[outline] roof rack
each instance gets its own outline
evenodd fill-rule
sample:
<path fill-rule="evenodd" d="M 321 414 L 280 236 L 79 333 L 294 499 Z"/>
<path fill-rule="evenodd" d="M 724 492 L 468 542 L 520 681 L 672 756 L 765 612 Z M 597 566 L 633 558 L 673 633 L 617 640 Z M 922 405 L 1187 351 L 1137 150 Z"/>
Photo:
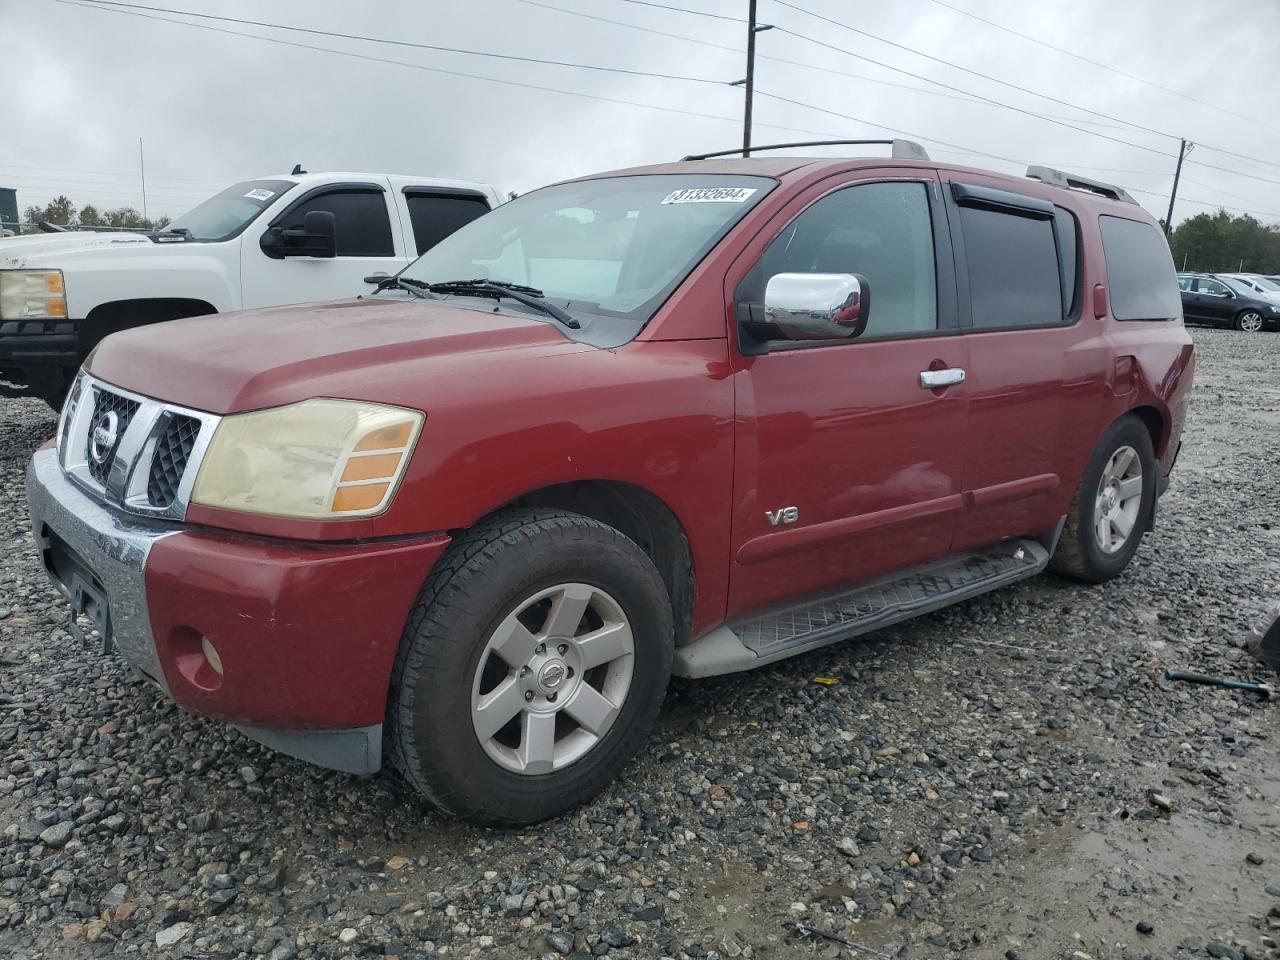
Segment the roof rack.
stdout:
<path fill-rule="evenodd" d="M 1137 205 L 1137 201 L 1125 190 L 1115 185 L 1068 173 L 1044 166 L 1033 165 L 1028 167 L 1025 176 L 1056 187 L 1088 191 L 1107 198 Z"/>
<path fill-rule="evenodd" d="M 922 146 L 914 141 L 900 139 L 884 140 L 861 140 L 822 140 L 782 143 L 754 146 L 750 148 L 750 153 L 791 148 L 822 146 L 867 145 L 891 145 L 891 156 L 896 159 L 906 159 L 928 161 L 930 158 Z M 740 148 L 700 154 L 694 154 L 683 157 L 683 161 L 694 161 L 726 156 L 745 155 L 746 149 Z"/>

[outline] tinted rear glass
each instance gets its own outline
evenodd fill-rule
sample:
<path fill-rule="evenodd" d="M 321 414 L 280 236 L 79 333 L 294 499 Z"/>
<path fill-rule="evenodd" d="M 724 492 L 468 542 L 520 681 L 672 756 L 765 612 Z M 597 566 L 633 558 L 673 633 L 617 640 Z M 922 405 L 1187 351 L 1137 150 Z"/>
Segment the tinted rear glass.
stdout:
<path fill-rule="evenodd" d="M 423 193 L 407 193 L 407 202 L 418 255 L 420 255 L 433 247 L 440 241 L 471 221 L 488 212 L 490 208 L 484 198 L 479 196 Z"/>
<path fill-rule="evenodd" d="M 1064 293 L 1053 221 L 965 206 L 960 211 L 969 276 L 973 328 L 980 330 L 1058 324 L 1064 321 Z"/>
<path fill-rule="evenodd" d="M 1101 216 L 1099 220 L 1109 281 L 1109 290 L 1113 316 L 1119 320 L 1139 320 L 1168 319 L 1180 316 L 1182 308 L 1175 268 L 1165 239 L 1153 224 L 1110 216 Z"/>

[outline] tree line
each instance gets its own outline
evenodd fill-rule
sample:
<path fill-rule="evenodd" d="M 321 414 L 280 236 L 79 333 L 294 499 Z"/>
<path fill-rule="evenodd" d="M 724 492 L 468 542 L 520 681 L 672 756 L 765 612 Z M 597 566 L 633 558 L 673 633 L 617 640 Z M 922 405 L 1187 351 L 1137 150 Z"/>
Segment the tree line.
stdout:
<path fill-rule="evenodd" d="M 83 229 L 106 228 L 148 231 L 164 228 L 172 219 L 168 216 L 146 218 L 136 209 L 128 206 L 100 210 L 90 203 L 79 207 L 64 195 L 60 195 L 43 207 L 29 206 L 23 212 L 22 219 L 24 223 L 23 231 L 28 233 L 39 232 L 38 222 L 43 222 L 58 226 Z"/>
<path fill-rule="evenodd" d="M 1263 223 L 1249 215 L 1234 216 L 1222 208 L 1213 214 L 1203 213 L 1179 223 L 1170 236 L 1170 246 L 1176 268 L 1181 271 L 1258 273 L 1268 275 L 1280 274 L 1280 225 Z"/>

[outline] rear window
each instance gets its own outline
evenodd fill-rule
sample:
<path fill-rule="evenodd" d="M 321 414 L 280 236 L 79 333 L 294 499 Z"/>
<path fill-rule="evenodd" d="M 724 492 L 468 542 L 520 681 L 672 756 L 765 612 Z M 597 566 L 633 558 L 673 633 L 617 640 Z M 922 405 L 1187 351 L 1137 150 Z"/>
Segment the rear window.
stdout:
<path fill-rule="evenodd" d="M 416 245 L 417 253 L 421 255 L 461 227 L 489 211 L 489 207 L 485 199 L 478 195 L 423 192 L 407 192 L 406 198 Z"/>
<path fill-rule="evenodd" d="M 1153 224 L 1111 216 L 1100 216 L 1099 221 L 1109 282 L 1110 299 L 1113 316 L 1119 320 L 1164 320 L 1178 317 L 1182 310 L 1178 281 L 1167 243 L 1158 229 Z"/>
<path fill-rule="evenodd" d="M 1053 220 L 962 205 L 960 212 L 968 268 L 972 314 L 972 326 L 975 330 L 1043 326 L 1063 323 L 1065 301 L 1070 302 L 1064 287 Z"/>

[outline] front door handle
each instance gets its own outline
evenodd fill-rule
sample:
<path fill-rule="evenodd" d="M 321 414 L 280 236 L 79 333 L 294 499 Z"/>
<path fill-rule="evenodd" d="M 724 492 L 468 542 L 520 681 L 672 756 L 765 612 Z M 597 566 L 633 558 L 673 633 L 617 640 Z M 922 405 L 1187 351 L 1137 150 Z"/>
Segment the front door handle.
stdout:
<path fill-rule="evenodd" d="M 924 389 L 933 389 L 946 387 L 962 383 L 966 377 L 965 369 L 958 368 L 948 368 L 937 370 L 929 370 L 920 372 L 920 386 Z"/>

